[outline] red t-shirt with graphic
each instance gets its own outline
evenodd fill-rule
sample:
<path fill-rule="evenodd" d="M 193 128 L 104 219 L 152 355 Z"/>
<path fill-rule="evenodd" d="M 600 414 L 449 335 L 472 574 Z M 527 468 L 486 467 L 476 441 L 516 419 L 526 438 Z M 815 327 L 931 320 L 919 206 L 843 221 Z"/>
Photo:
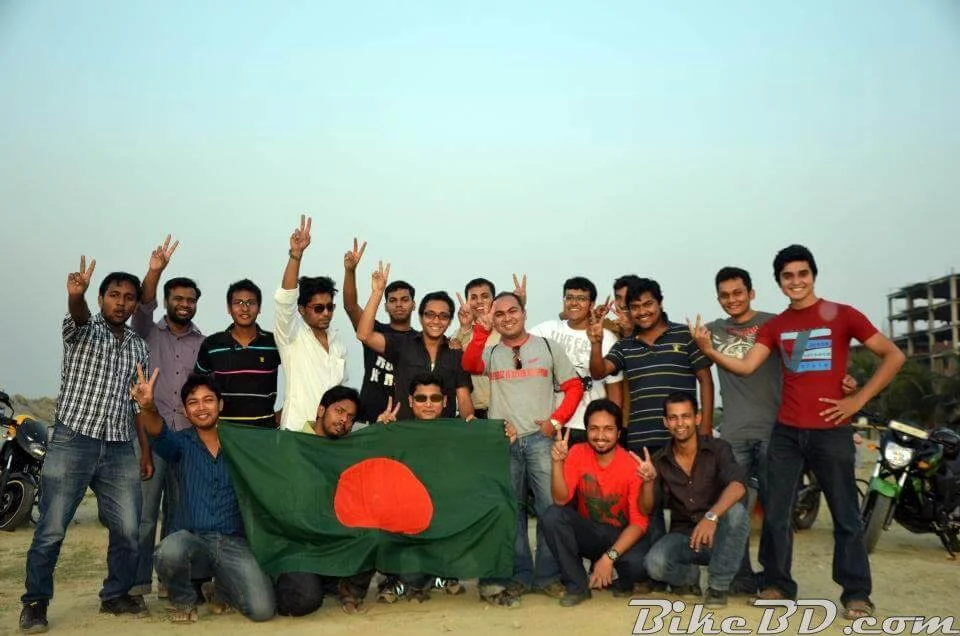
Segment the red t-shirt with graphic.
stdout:
<path fill-rule="evenodd" d="M 811 306 L 798 310 L 790 308 L 763 324 L 755 342 L 780 353 L 783 373 L 783 387 L 778 419 L 781 423 L 798 428 L 813 429 L 826 429 L 835 427 L 839 422 L 828 422 L 819 413 L 829 407 L 829 403 L 821 402 L 820 398 L 843 398 L 842 381 L 846 373 L 848 355 L 851 338 L 863 343 L 878 331 L 862 313 L 850 306 L 820 299 Z"/>
<path fill-rule="evenodd" d="M 583 517 L 597 522 L 606 523 L 622 529 L 628 525 L 636 525 L 646 530 L 648 524 L 647 517 L 640 512 L 638 501 L 642 481 L 636 471 L 636 463 L 622 447 L 616 446 L 613 460 L 606 466 L 599 465 L 595 451 L 586 442 L 572 447 L 564 463 L 564 477 L 570 497 L 577 493 L 578 512 Z"/>

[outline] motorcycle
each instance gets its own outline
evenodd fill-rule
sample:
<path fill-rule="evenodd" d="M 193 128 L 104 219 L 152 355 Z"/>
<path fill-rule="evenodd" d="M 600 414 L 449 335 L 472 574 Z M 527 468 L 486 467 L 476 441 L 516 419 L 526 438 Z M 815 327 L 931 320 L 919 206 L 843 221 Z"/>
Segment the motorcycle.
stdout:
<path fill-rule="evenodd" d="M 48 429 L 45 424 L 28 416 L 13 416 L 14 410 L 7 394 L 0 390 L 0 428 L 3 432 L 2 443 L 0 447 L 0 530 L 13 531 L 30 519 L 36 520 L 34 513 L 35 502 L 39 502 L 40 474 L 47 447 Z"/>
<path fill-rule="evenodd" d="M 960 435 L 947 427 L 929 431 L 897 421 L 890 421 L 881 438 L 878 456 L 861 509 L 861 522 L 868 554 L 874 550 L 882 532 L 888 529 L 894 520 L 912 533 L 935 533 L 951 557 L 956 558 L 960 547 Z M 871 426 L 880 429 L 875 423 L 867 421 Z"/>
<path fill-rule="evenodd" d="M 811 528 L 816 520 L 820 509 L 821 499 L 821 488 L 812 470 L 805 466 L 802 472 L 793 513 L 793 521 L 795 530 L 805 530 Z"/>

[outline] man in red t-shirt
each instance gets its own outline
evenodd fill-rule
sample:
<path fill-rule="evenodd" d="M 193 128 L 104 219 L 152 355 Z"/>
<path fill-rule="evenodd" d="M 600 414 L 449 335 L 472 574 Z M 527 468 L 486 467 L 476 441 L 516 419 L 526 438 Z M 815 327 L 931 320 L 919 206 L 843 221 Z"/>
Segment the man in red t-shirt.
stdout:
<path fill-rule="evenodd" d="M 643 561 L 649 546 L 644 539 L 648 523 L 647 517 L 640 512 L 638 500 L 642 483 L 637 471 L 637 460 L 617 443 L 624 423 L 621 409 L 609 399 L 597 399 L 588 404 L 584 415 L 587 443 L 568 448 L 569 430 L 562 434 L 558 431 L 552 449 L 551 493 L 556 504 L 549 507 L 540 518 L 544 536 L 560 567 L 561 579 L 566 591 L 559 604 L 567 608 L 576 605 L 591 597 L 590 588 L 603 588 L 613 584 L 613 569 L 618 573 L 614 595 L 630 596 L 634 583 L 648 579 Z M 582 563 L 584 557 L 594 562 L 589 580 Z M 577 498 L 577 509 L 566 505 L 575 494 Z"/>
<path fill-rule="evenodd" d="M 778 252 L 773 263 L 775 278 L 790 302 L 789 308 L 763 325 L 752 350 L 741 360 L 720 354 L 712 346 L 709 331 L 698 321 L 690 330 L 705 355 L 724 369 L 741 376 L 751 375 L 776 348 L 783 364 L 782 399 L 768 451 L 768 492 L 759 559 L 764 568 L 759 599 L 797 598 L 797 585 L 791 576 L 793 527 L 791 520 L 797 485 L 804 461 L 811 467 L 828 501 L 834 523 L 833 579 L 844 588 L 841 597 L 845 618 L 852 619 L 870 615 L 875 610 L 869 598 L 872 584 L 869 563 L 860 527 L 858 495 L 855 480 L 855 451 L 849 419 L 890 383 L 905 360 L 903 353 L 855 308 L 817 298 L 813 289 L 818 270 L 812 253 L 804 246 L 792 245 Z M 842 385 L 852 337 L 882 359 L 873 377 L 859 390 L 844 398 Z"/>

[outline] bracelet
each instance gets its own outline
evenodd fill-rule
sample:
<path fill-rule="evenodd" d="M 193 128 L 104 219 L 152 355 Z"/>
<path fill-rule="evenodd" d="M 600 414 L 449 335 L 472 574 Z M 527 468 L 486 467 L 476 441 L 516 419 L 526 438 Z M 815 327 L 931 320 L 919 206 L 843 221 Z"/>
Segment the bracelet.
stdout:
<path fill-rule="evenodd" d="M 301 260 L 301 256 L 296 256 L 293 252 L 291 248 L 288 252 L 289 257 L 294 260 L 299 261 Z"/>

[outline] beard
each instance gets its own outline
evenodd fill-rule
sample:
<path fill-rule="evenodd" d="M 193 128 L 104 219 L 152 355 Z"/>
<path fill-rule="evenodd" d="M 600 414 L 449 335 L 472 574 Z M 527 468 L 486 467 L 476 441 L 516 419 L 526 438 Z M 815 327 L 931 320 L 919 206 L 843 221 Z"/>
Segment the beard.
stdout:
<path fill-rule="evenodd" d="M 178 316 L 175 312 L 168 312 L 167 317 L 169 321 L 179 326 L 186 326 L 190 324 L 192 317 L 182 317 Z"/>

